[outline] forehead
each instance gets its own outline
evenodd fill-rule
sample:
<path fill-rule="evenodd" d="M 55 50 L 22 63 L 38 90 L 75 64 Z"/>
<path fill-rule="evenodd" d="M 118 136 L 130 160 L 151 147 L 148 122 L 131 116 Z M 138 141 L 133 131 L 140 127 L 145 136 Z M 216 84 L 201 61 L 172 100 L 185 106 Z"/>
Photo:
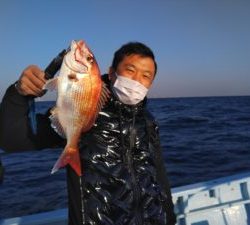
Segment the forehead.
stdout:
<path fill-rule="evenodd" d="M 118 68 L 120 66 L 127 66 L 131 65 L 135 67 L 137 68 L 135 69 L 145 70 L 149 71 L 153 73 L 155 72 L 155 67 L 154 60 L 151 58 L 146 56 L 142 56 L 137 54 L 134 54 L 130 55 L 124 56 L 123 60 L 118 64 Z"/>

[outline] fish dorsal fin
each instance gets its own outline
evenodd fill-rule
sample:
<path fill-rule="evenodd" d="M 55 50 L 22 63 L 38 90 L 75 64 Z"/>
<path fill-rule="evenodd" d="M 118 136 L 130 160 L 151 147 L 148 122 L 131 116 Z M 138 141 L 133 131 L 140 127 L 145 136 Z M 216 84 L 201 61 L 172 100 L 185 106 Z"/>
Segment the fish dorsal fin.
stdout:
<path fill-rule="evenodd" d="M 50 118 L 51 122 L 51 126 L 55 131 L 58 134 L 63 138 L 66 138 L 65 132 L 59 121 L 58 116 L 58 109 L 59 108 L 56 107 L 52 108 L 50 112 L 51 112 L 51 114 L 49 118 Z"/>
<path fill-rule="evenodd" d="M 102 108 L 108 100 L 110 96 L 110 92 L 107 87 L 105 83 L 103 81 L 102 84 L 102 88 L 100 97 L 97 107 L 97 112 L 101 111 Z"/>
<path fill-rule="evenodd" d="M 53 78 L 47 81 L 43 87 L 44 90 L 48 90 L 51 91 L 56 90 L 58 85 L 57 86 L 58 82 L 58 77 L 54 77 L 56 78 Z"/>

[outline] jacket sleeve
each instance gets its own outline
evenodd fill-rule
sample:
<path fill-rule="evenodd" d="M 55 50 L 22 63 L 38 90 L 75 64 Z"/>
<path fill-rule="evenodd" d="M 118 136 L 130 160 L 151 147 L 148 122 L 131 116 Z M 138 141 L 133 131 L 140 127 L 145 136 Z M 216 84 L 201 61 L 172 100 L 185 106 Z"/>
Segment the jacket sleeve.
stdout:
<path fill-rule="evenodd" d="M 162 188 L 165 192 L 164 193 L 166 197 L 165 207 L 167 215 L 167 225 L 174 225 L 176 222 L 176 216 L 174 211 L 174 207 L 172 199 L 172 197 L 169 180 L 168 181 L 168 176 L 164 161 L 162 149 L 160 143 L 159 132 L 158 125 L 154 122 L 150 121 L 152 122 L 147 122 L 150 124 L 148 130 L 149 128 L 150 137 L 153 147 L 154 145 L 155 159 L 154 157 L 156 167 L 157 175 L 156 173 L 157 179 Z"/>
<path fill-rule="evenodd" d="M 50 125 L 49 117 L 49 111 L 45 115 L 41 114 L 36 114 L 37 126 L 37 131 L 34 135 L 31 128 L 30 121 L 28 116 L 29 110 L 29 97 L 21 96 L 17 91 L 14 85 L 11 85 L 7 90 L 2 100 L 0 107 L 0 148 L 5 151 L 14 152 L 28 150 L 34 150 L 38 149 L 58 147 L 63 145 L 64 140 L 57 135 L 53 130 Z"/>

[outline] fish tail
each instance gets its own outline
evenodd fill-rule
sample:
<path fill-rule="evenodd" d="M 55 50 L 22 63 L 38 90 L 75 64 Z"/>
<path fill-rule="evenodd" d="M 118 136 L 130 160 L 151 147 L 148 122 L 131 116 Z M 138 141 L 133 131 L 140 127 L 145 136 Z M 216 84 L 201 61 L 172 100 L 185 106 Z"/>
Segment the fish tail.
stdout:
<path fill-rule="evenodd" d="M 51 172 L 51 174 L 55 173 L 56 172 L 61 168 L 64 167 L 69 164 L 76 173 L 79 177 L 80 176 L 82 175 L 81 166 L 80 158 L 78 149 L 73 148 L 71 147 L 67 147 L 66 145 L 66 147 L 55 164 Z"/>

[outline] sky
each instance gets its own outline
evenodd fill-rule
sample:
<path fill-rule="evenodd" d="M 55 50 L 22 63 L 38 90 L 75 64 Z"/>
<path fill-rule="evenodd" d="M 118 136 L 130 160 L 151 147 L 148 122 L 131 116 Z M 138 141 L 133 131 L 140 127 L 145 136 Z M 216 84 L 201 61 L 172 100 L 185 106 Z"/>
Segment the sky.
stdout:
<path fill-rule="evenodd" d="M 49 63 L 62 49 L 67 48 L 72 40 L 84 39 L 97 59 L 101 72 L 106 73 L 112 61 L 114 52 L 122 45 L 131 41 L 143 42 L 153 50 L 158 64 L 158 71 L 153 85 L 149 93 L 149 97 L 186 97 L 250 95 L 250 0 L 133 0 L 73 0 L 69 1 L 63 0 L 0 0 L 0 101 L 8 86 L 17 80 L 25 68 L 31 64 L 37 65 L 43 70 Z M 53 100 L 53 95 L 47 94 L 41 100 Z"/>

